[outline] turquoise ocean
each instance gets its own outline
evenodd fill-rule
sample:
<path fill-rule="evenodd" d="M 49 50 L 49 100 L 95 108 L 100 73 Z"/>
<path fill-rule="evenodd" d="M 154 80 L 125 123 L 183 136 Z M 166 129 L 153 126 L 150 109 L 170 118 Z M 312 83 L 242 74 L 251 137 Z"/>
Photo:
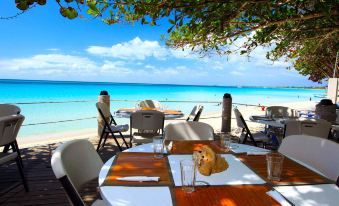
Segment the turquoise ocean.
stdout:
<path fill-rule="evenodd" d="M 166 108 L 180 110 L 187 114 L 191 111 L 192 107 L 197 104 L 196 102 L 207 101 L 215 103 L 199 103 L 205 106 L 204 112 L 221 111 L 221 107 L 217 102 L 221 102 L 224 93 L 231 93 L 233 102 L 236 103 L 261 105 L 288 102 L 305 101 L 310 99 L 317 100 L 324 96 L 326 91 L 321 89 L 299 88 L 282 88 L 248 87 L 208 86 L 184 85 L 131 84 L 125 83 L 105 83 L 83 82 L 42 81 L 20 80 L 0 80 L 0 103 L 10 103 L 18 105 L 22 109 L 22 113 L 26 118 L 19 135 L 22 138 L 38 135 L 71 131 L 97 127 L 97 113 L 95 105 L 100 91 L 105 90 L 110 94 L 111 100 L 134 100 L 123 102 L 111 101 L 111 112 L 115 111 L 120 108 L 136 107 L 137 101 L 148 99 L 152 99 L 160 101 L 192 101 L 192 103 L 168 102 L 161 102 Z M 117 118 L 117 123 L 128 123 L 130 119 L 122 118 Z M 40 124 L 46 122 L 57 122 L 60 123 Z M 77 120 L 73 121 L 60 122 L 65 120 Z M 73 102 L 75 101 L 84 101 L 82 102 Z"/>

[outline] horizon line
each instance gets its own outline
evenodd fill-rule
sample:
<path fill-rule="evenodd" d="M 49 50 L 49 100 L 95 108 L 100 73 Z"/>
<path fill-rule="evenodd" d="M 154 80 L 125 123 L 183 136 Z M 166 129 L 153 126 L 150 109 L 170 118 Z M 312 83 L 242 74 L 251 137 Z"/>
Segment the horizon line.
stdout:
<path fill-rule="evenodd" d="M 30 83 L 28 82 L 41 83 L 46 83 L 73 84 L 77 83 L 88 84 L 121 84 L 142 85 L 146 85 L 153 86 L 151 85 L 166 86 L 176 86 L 207 87 L 231 87 L 238 88 L 236 87 L 255 88 L 321 88 L 326 89 L 326 86 L 260 86 L 240 85 L 233 86 L 229 85 L 228 86 L 224 85 L 205 85 L 185 84 L 171 84 L 151 83 L 143 83 L 123 82 L 107 82 L 87 81 L 81 81 L 61 80 L 48 80 L 28 79 L 0 79 L 0 82 L 12 81 L 23 82 Z"/>

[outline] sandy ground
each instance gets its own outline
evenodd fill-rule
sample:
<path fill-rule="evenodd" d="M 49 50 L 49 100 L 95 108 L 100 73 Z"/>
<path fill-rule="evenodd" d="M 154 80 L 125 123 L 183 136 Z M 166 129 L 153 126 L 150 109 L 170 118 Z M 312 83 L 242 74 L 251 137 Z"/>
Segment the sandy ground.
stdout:
<path fill-rule="evenodd" d="M 21 148 L 31 147 L 36 145 L 47 144 L 66 141 L 73 139 L 81 139 L 85 138 L 88 139 L 97 138 L 97 131 L 96 127 L 91 129 L 85 129 L 76 131 L 57 133 L 51 134 L 47 134 L 30 137 L 19 138 L 18 143 Z M 263 111 L 261 107 L 247 106 L 238 106 L 239 111 L 241 112 L 249 127 L 251 131 L 257 131 L 263 129 L 264 125 L 252 122 L 249 121 L 249 116 L 254 115 L 264 115 L 266 111 Z M 199 121 L 207 123 L 213 127 L 215 131 L 220 130 L 221 126 L 221 111 L 217 111 L 215 112 L 203 113 Z M 316 102 L 312 101 L 306 101 L 302 102 L 293 102 L 280 104 L 270 105 L 271 106 L 286 106 L 294 109 L 301 110 L 314 110 L 315 108 Z M 233 131 L 237 128 L 233 112 L 232 113 L 232 120 L 231 125 Z M 172 122 L 181 121 L 186 121 L 184 120 L 166 120 L 165 125 Z M 130 135 L 127 131 L 126 135 Z"/>

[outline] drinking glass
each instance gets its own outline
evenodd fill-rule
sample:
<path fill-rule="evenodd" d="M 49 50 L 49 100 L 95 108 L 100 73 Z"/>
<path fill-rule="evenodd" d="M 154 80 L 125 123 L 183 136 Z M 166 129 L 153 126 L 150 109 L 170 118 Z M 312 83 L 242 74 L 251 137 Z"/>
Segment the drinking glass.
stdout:
<path fill-rule="evenodd" d="M 278 153 L 269 153 L 266 155 L 267 167 L 268 176 L 267 178 L 272 181 L 280 181 L 281 177 L 281 172 L 282 174 L 284 156 Z"/>
<path fill-rule="evenodd" d="M 154 157 L 158 158 L 162 158 L 164 155 L 163 156 L 164 150 L 164 142 L 161 136 L 155 136 L 157 137 L 153 137 L 153 145 L 154 153 Z"/>
<path fill-rule="evenodd" d="M 193 159 L 187 159 L 185 160 L 181 160 L 180 163 L 181 178 L 182 184 L 182 190 L 189 193 L 190 193 L 195 191 L 194 185 L 195 186 L 196 171 L 196 167 L 195 163 Z"/>
<path fill-rule="evenodd" d="M 229 151 L 232 139 L 231 138 L 231 134 L 227 132 L 225 133 L 220 133 L 220 140 L 221 146 L 224 150 L 225 151 Z"/>

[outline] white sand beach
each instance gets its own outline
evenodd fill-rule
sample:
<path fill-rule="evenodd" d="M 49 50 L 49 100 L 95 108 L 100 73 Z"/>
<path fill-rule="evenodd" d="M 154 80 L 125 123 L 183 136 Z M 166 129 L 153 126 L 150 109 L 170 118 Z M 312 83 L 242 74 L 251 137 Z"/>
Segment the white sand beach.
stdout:
<path fill-rule="evenodd" d="M 68 140 L 77 139 L 88 139 L 97 140 L 97 125 L 95 125 L 91 128 L 80 130 L 76 130 L 69 132 L 63 132 L 50 134 L 46 134 L 33 136 L 27 136 L 23 138 L 18 138 L 18 143 L 21 148 L 25 148 L 30 147 L 37 145 L 52 144 L 50 143 L 63 142 Z M 266 111 L 263 111 L 261 107 L 255 106 L 237 106 L 244 118 L 246 120 L 251 131 L 255 131 L 262 130 L 264 125 L 256 123 L 249 121 L 249 116 L 254 115 L 264 115 Z M 216 111 L 214 112 L 202 113 L 200 120 L 202 122 L 208 123 L 213 127 L 215 131 L 220 129 L 221 125 L 221 111 Z M 284 106 L 289 107 L 293 109 L 300 110 L 314 110 L 317 102 L 313 101 L 303 101 L 299 102 L 292 102 L 279 104 L 269 105 L 267 106 Z M 231 125 L 232 129 L 236 129 L 236 123 L 232 111 L 232 120 Z M 178 120 L 166 120 L 164 125 L 174 122 L 181 121 L 185 121 L 183 117 L 182 119 Z M 124 134 L 129 135 L 129 131 Z"/>

